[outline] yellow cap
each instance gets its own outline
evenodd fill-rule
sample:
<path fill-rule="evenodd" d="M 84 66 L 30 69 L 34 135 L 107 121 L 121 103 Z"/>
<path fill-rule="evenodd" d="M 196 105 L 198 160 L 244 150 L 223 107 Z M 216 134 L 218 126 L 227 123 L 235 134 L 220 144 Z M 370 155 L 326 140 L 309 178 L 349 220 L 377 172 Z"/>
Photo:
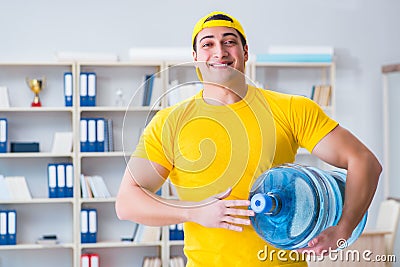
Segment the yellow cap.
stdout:
<path fill-rule="evenodd" d="M 195 25 L 193 30 L 192 37 L 192 45 L 194 45 L 194 41 L 197 35 L 202 29 L 221 26 L 228 27 L 236 29 L 239 33 L 243 35 L 243 36 L 246 41 L 246 36 L 242 27 L 238 20 L 226 13 L 217 11 L 214 11 L 200 19 Z M 229 17 L 232 21 L 222 20 L 224 19 L 219 19 L 207 21 L 206 20 L 211 17 L 219 14 L 222 15 Z"/>

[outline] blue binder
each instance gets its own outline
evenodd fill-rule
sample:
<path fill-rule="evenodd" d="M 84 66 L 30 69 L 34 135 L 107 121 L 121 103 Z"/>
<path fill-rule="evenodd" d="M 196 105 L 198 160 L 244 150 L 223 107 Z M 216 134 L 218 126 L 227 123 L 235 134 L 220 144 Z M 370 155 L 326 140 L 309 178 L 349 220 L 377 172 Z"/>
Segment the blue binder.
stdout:
<path fill-rule="evenodd" d="M 7 119 L 5 118 L 0 118 L 0 153 L 6 153 L 7 151 L 8 132 L 8 128 Z"/>
<path fill-rule="evenodd" d="M 8 245 L 16 245 L 16 241 L 17 223 L 17 215 L 16 210 L 8 210 L 7 213 L 7 226 L 8 236 L 7 241 L 8 239 Z"/>
<path fill-rule="evenodd" d="M 101 118 L 96 120 L 96 138 L 97 136 L 96 145 L 96 151 L 99 152 L 105 152 L 105 139 L 106 135 L 105 119 Z"/>
<path fill-rule="evenodd" d="M 57 164 L 57 197 L 59 198 L 63 198 L 65 197 L 66 185 L 65 169 L 65 165 L 63 164 Z"/>
<path fill-rule="evenodd" d="M 7 245 L 8 243 L 8 235 L 7 222 L 8 212 L 5 210 L 0 210 L 0 245 Z"/>
<path fill-rule="evenodd" d="M 49 198 L 56 198 L 58 197 L 57 180 L 57 165 L 55 164 L 48 164 L 48 192 Z"/>
<path fill-rule="evenodd" d="M 81 119 L 80 122 L 80 151 L 83 152 L 88 152 L 89 148 L 88 139 L 88 123 L 86 119 Z"/>
<path fill-rule="evenodd" d="M 177 240 L 184 240 L 184 236 L 183 225 L 182 223 L 178 224 L 177 223 L 176 232 L 176 236 Z"/>
<path fill-rule="evenodd" d="M 65 105 L 67 107 L 71 107 L 73 104 L 73 79 L 72 74 L 71 72 L 68 72 L 64 73 L 64 87 Z"/>
<path fill-rule="evenodd" d="M 88 106 L 88 74 L 84 72 L 81 72 L 80 75 L 80 84 L 79 82 L 80 88 L 80 106 Z"/>
<path fill-rule="evenodd" d="M 95 209 L 89 209 L 88 212 L 89 231 L 89 243 L 96 243 L 97 241 L 97 210 Z"/>
<path fill-rule="evenodd" d="M 86 209 L 82 209 L 81 212 L 81 219 L 80 223 L 81 229 L 81 243 L 89 243 L 89 221 L 88 210 Z"/>
<path fill-rule="evenodd" d="M 95 152 L 97 151 L 97 147 L 96 140 L 97 142 L 96 132 L 97 134 L 96 127 L 96 119 L 92 118 L 88 119 L 87 118 L 87 122 L 88 142 L 88 152 Z"/>
<path fill-rule="evenodd" d="M 66 163 L 65 166 L 65 173 L 66 183 L 65 197 L 71 198 L 72 196 L 73 198 L 73 189 L 74 181 L 73 164 L 71 163 Z"/>
<path fill-rule="evenodd" d="M 92 73 L 87 73 L 87 106 L 96 106 L 96 93 L 97 89 L 96 78 L 96 73 L 90 72 Z"/>
<path fill-rule="evenodd" d="M 177 225 L 175 224 L 171 224 L 173 225 L 169 225 L 169 239 L 172 240 L 177 240 L 176 233 L 176 229 Z"/>

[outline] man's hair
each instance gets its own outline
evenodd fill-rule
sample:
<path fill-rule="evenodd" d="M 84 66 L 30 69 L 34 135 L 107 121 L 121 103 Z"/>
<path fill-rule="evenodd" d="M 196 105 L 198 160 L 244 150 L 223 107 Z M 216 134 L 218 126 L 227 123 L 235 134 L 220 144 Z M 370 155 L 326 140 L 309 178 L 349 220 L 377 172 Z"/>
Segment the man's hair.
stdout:
<path fill-rule="evenodd" d="M 216 14 L 207 18 L 204 22 L 204 23 L 209 21 L 218 20 L 223 20 L 233 22 L 233 19 L 228 16 L 224 14 Z M 242 43 L 243 47 L 246 45 L 246 40 L 244 36 L 236 29 L 235 29 L 237 33 L 238 33 Z M 193 44 L 193 49 L 196 53 L 197 51 L 196 45 L 197 39 L 197 35 L 194 39 Z"/>

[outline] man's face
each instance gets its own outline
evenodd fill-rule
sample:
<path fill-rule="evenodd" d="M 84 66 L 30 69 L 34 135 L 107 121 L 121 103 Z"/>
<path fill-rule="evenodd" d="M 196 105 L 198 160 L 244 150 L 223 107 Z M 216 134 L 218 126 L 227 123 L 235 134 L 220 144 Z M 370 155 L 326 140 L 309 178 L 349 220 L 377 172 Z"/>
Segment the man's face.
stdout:
<path fill-rule="evenodd" d="M 232 78 L 232 75 L 243 74 L 245 63 L 248 59 L 248 50 L 247 45 L 243 47 L 239 34 L 235 29 L 228 27 L 213 27 L 209 28 L 205 28 L 198 33 L 196 40 L 196 44 L 197 52 L 193 52 L 194 61 L 202 63 L 197 65 L 199 68 L 205 81 L 220 83 L 224 84 L 227 81 Z"/>

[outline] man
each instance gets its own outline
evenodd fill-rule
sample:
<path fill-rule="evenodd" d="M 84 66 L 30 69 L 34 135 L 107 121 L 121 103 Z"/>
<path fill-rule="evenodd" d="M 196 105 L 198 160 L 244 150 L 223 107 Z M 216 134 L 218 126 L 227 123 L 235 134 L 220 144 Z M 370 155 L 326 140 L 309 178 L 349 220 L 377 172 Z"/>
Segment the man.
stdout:
<path fill-rule="evenodd" d="M 294 161 L 298 147 L 302 146 L 327 163 L 348 170 L 347 184 L 343 214 L 337 226 L 330 227 L 309 243 L 308 249 L 318 253 L 336 247 L 337 240 L 349 237 L 365 213 L 374 195 L 381 170 L 381 166 L 375 157 L 360 141 L 330 118 L 312 101 L 303 97 L 286 95 L 253 87 L 247 84 L 244 76 L 245 64 L 248 59 L 248 47 L 245 33 L 239 22 L 230 15 L 220 12 L 214 12 L 199 20 L 193 31 L 193 56 L 199 77 L 203 82 L 203 90 L 193 98 L 158 112 L 146 128 L 137 147 L 128 164 L 117 196 L 116 209 L 118 218 L 148 225 L 165 225 L 185 223 L 185 253 L 188 259 L 188 266 L 305 266 L 305 262 L 293 262 L 288 259 L 267 258 L 268 264 L 256 256 L 267 244 L 258 236 L 250 225 L 249 216 L 254 216 L 254 212 L 247 209 L 249 191 L 255 179 L 270 167 Z M 166 200 L 154 194 L 168 177 L 178 190 L 179 200 Z M 275 248 L 268 246 L 271 251 Z"/>

